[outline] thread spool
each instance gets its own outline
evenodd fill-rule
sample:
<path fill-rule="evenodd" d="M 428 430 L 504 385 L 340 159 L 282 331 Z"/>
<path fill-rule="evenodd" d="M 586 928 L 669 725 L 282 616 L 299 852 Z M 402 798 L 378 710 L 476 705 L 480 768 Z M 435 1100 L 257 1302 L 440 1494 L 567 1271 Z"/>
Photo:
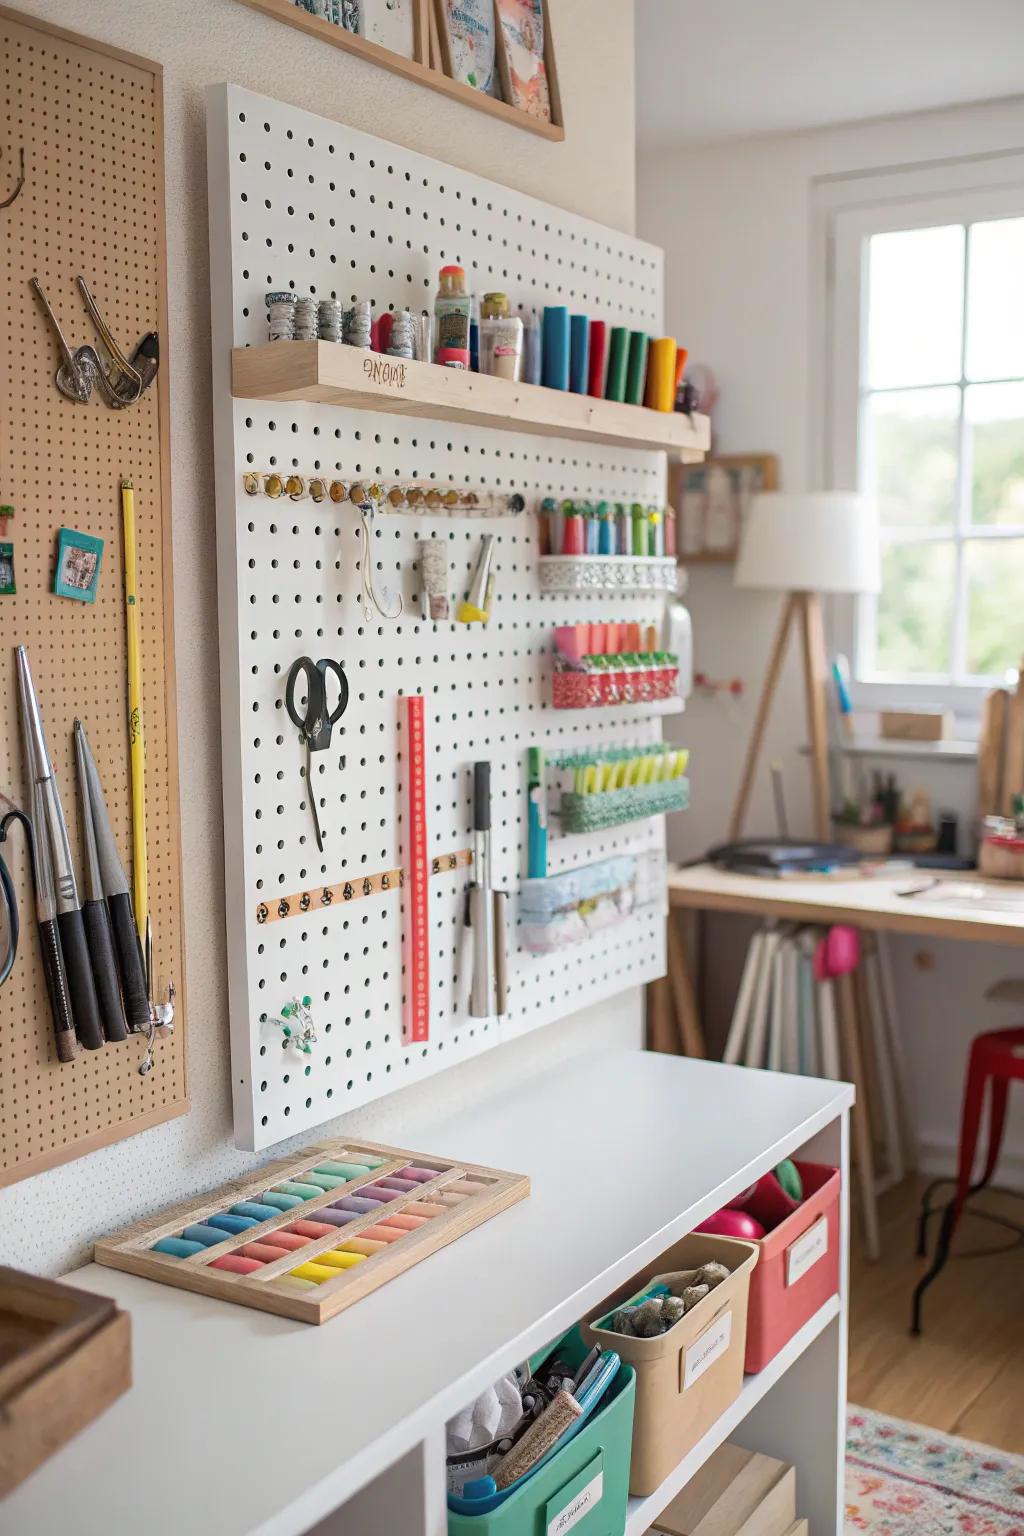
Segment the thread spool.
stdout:
<path fill-rule="evenodd" d="M 265 300 L 268 312 L 269 336 L 270 341 L 289 341 L 295 338 L 297 296 L 292 291 L 271 291 L 266 293 Z"/>

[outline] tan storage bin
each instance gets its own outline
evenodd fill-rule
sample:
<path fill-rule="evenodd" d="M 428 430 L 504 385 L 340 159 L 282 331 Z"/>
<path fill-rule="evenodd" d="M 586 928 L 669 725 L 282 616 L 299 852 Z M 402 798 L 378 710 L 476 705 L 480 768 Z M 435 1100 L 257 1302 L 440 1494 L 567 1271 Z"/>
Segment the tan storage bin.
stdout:
<path fill-rule="evenodd" d="M 714 1453 L 652 1525 L 647 1536 L 790 1536 L 796 1517 L 795 1469 L 783 1462 L 727 1442 Z"/>
<path fill-rule="evenodd" d="M 740 1393 L 743 1377 L 750 1275 L 758 1258 L 758 1247 L 750 1243 L 704 1234 L 691 1234 L 668 1249 L 590 1315 L 584 1330 L 587 1341 L 615 1351 L 637 1372 L 636 1399 L 630 1481 L 630 1495 L 643 1497 L 653 1492 Z M 671 1283 L 672 1275 L 714 1260 L 721 1262 L 733 1272 L 666 1334 L 648 1339 L 623 1336 L 593 1325 L 658 1279 Z"/>

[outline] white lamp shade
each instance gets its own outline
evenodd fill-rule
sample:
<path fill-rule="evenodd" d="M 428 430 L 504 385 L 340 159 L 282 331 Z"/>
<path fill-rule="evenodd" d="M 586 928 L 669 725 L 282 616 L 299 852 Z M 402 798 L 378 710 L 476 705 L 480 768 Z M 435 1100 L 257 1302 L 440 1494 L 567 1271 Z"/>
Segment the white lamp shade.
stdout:
<path fill-rule="evenodd" d="M 878 592 L 880 585 L 879 528 L 877 505 L 871 498 L 848 492 L 796 493 L 762 493 L 752 498 L 746 518 L 735 575 L 736 586 L 789 592 L 848 593 Z"/>

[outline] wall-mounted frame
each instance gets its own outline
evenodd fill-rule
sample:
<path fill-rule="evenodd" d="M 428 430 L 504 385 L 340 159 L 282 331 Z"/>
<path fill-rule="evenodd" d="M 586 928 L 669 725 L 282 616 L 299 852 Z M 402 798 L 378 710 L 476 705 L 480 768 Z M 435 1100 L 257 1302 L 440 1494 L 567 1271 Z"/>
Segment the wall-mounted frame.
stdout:
<path fill-rule="evenodd" d="M 550 103 L 550 121 L 451 76 L 451 62 L 434 0 L 400 0 L 411 10 L 412 57 L 395 49 L 404 46 L 405 30 L 394 15 L 386 26 L 383 19 L 377 24 L 368 6 L 384 5 L 384 0 L 356 0 L 360 30 L 354 30 L 306 10 L 292 0 L 239 0 L 246 5 L 391 72 L 418 83 L 478 110 L 552 141 L 562 141 L 565 137 L 548 0 L 542 0 L 544 40 L 544 67 Z M 503 47 L 501 26 L 495 13 L 496 67 L 507 92 L 509 75 L 507 54 Z M 374 37 L 386 37 L 392 46 L 384 46 Z M 344 0 L 333 0 L 341 15 Z"/>
<path fill-rule="evenodd" d="M 752 496 L 760 492 L 778 490 L 778 458 L 771 454 L 717 455 L 701 464 L 670 465 L 669 498 L 677 513 L 677 548 L 680 562 L 685 565 L 734 563 L 738 555 L 741 531 Z"/>

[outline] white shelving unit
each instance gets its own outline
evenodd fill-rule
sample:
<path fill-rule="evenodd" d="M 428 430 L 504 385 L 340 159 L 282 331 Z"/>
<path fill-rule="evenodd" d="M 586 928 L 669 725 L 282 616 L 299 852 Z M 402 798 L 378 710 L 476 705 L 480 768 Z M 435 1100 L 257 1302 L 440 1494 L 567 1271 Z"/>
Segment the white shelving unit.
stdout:
<path fill-rule="evenodd" d="M 799 1152 L 843 1169 L 841 1289 L 761 1373 L 746 1379 L 740 1396 L 651 1498 L 631 1501 L 625 1536 L 637 1536 L 727 1436 L 795 1464 L 799 1505 L 815 1536 L 841 1536 L 845 1416 L 848 1218 L 847 1120 L 854 1093 L 848 1085 L 644 1053 L 616 1053 L 564 1064 L 542 1081 L 405 1137 L 418 1150 L 456 1155 L 530 1174 L 531 1196 L 318 1329 L 89 1265 L 71 1277 L 74 1284 L 114 1297 L 132 1313 L 135 1386 L 3 1503 L 0 1531 L 67 1530 L 72 1507 L 74 1536 L 105 1536 L 144 1520 L 147 1536 L 270 1536 L 445 1536 L 444 1426 L 450 1416 L 511 1366 L 551 1340 L 782 1157 Z"/>

